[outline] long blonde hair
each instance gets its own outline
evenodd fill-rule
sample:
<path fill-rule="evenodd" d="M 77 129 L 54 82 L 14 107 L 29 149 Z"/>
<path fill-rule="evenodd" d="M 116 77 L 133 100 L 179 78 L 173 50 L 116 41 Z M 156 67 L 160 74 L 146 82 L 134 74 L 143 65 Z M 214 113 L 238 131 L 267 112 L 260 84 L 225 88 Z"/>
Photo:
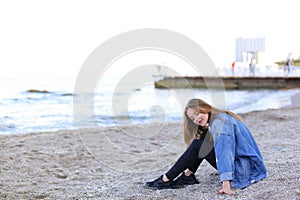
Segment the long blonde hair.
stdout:
<path fill-rule="evenodd" d="M 242 121 L 241 117 L 230 111 L 226 110 L 219 109 L 215 107 L 212 106 L 204 101 L 200 99 L 191 99 L 187 104 L 184 111 L 184 141 L 187 146 L 189 146 L 191 142 L 195 137 L 197 135 L 198 125 L 193 122 L 187 115 L 187 109 L 190 108 L 196 110 L 197 110 L 201 113 L 208 114 L 210 114 L 210 121 L 213 121 L 214 116 L 217 114 L 222 112 L 230 115 L 236 119 Z"/>

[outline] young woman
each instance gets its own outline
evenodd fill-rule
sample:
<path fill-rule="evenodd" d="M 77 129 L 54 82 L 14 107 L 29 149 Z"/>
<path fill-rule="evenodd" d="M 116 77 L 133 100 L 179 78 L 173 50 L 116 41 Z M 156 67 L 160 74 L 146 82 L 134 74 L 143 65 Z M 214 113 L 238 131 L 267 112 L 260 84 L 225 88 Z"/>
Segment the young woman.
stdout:
<path fill-rule="evenodd" d="M 244 188 L 255 182 L 267 177 L 267 173 L 260 150 L 252 135 L 246 125 L 244 124 L 239 116 L 229 111 L 216 108 L 212 106 L 200 99 L 191 99 L 186 106 L 184 113 L 184 140 L 188 147 L 186 150 L 166 174 L 161 176 L 155 180 L 145 183 L 147 187 L 155 189 L 163 189 L 178 188 L 186 185 L 190 185 L 199 183 L 194 175 L 204 158 L 219 172 L 222 189 L 217 192 L 220 194 L 234 194 L 231 187 L 238 188 Z M 181 174 L 177 179 L 174 178 Z"/>

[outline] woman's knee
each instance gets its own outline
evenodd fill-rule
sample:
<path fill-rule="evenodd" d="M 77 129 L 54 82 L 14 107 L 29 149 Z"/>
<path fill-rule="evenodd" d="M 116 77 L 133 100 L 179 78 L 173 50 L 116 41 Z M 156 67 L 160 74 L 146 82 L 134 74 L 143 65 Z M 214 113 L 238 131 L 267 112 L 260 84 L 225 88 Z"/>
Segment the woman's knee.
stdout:
<path fill-rule="evenodd" d="M 203 139 L 194 139 L 191 144 L 190 147 L 194 149 L 198 149 L 202 146 L 203 142 Z"/>

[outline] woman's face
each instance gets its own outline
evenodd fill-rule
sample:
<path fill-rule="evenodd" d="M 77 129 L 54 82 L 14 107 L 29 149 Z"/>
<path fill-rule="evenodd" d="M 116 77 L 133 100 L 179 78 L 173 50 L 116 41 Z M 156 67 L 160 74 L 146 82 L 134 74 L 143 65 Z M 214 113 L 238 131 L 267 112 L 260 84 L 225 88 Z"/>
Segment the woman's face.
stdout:
<path fill-rule="evenodd" d="M 190 108 L 188 108 L 186 112 L 189 119 L 193 121 L 196 124 L 201 126 L 205 126 L 208 121 L 208 119 L 209 115 L 207 114 L 201 113 L 197 110 Z"/>

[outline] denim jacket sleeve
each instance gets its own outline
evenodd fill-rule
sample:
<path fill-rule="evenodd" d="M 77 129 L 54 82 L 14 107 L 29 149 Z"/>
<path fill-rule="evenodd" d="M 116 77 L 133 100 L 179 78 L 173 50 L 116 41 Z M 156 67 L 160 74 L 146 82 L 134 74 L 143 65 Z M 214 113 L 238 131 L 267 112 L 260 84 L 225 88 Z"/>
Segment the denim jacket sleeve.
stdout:
<path fill-rule="evenodd" d="M 228 180 L 232 180 L 234 177 L 234 173 L 235 165 L 234 167 L 235 153 L 235 145 L 236 145 L 234 133 L 234 129 L 233 125 L 230 120 L 226 120 L 226 116 L 224 114 L 223 116 L 219 116 L 215 118 L 212 124 L 211 131 L 212 134 L 214 139 L 215 146 L 215 150 L 217 161 L 217 168 L 219 172 L 220 176 L 220 181 L 222 182 Z"/>

